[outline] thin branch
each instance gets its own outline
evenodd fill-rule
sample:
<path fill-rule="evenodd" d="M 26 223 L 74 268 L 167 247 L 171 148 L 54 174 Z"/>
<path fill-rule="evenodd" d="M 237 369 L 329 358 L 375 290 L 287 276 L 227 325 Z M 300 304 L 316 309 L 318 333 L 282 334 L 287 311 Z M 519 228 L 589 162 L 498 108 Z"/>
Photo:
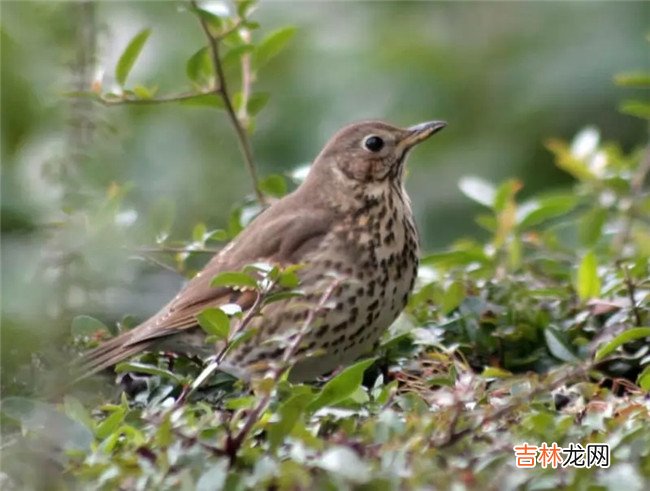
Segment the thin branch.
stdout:
<path fill-rule="evenodd" d="M 252 147 L 249 138 L 236 113 L 230 95 L 220 54 L 219 38 L 212 35 L 205 19 L 198 15 L 198 20 L 207 39 L 210 51 L 212 63 L 217 79 L 217 83 L 212 92 L 221 96 L 223 100 L 226 112 L 236 133 L 241 151 L 244 158 L 244 162 L 254 186 L 254 190 L 257 198 L 261 205 L 266 205 L 266 201 L 259 187 L 259 181 L 253 159 Z M 199 8 L 195 0 L 191 0 L 189 4 L 196 10 Z"/>
<path fill-rule="evenodd" d="M 636 289 L 635 285 L 630 276 L 627 266 L 624 264 L 619 264 L 619 266 L 623 272 L 628 295 L 631 305 L 632 312 L 634 316 L 636 322 L 636 326 L 642 326 L 641 314 L 637 305 L 636 300 Z"/>
<path fill-rule="evenodd" d="M 207 95 L 216 94 L 212 89 L 211 91 L 191 92 L 175 94 L 147 99 L 135 98 L 130 98 L 126 95 L 115 98 L 113 97 L 99 96 L 96 100 L 106 106 L 110 106 L 130 104 L 135 105 L 152 105 L 162 103 L 175 102 L 179 102 L 203 98 Z"/>
<path fill-rule="evenodd" d="M 242 101 L 238 116 L 240 121 L 245 125 L 249 124 L 248 104 L 250 99 L 252 82 L 253 82 L 253 76 L 251 62 L 251 56 L 248 52 L 241 55 L 242 93 Z M 243 30 L 241 34 L 243 39 L 248 43 L 250 43 L 250 32 L 247 30 Z"/>
<path fill-rule="evenodd" d="M 193 248 L 192 246 L 182 247 L 160 246 L 158 247 L 146 246 L 128 249 L 131 251 L 137 253 L 173 253 L 171 254 L 180 253 L 192 253 L 213 254 L 218 253 L 222 250 L 218 248 Z"/>

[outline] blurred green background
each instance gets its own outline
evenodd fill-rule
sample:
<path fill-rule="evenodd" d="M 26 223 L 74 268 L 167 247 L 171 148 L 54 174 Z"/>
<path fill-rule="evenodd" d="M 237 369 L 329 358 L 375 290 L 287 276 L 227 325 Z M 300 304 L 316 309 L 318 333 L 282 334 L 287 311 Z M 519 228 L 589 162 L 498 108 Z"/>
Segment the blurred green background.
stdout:
<path fill-rule="evenodd" d="M 35 390 L 35 367 L 56 365 L 70 358 L 65 346 L 72 317 L 90 313 L 110 325 L 127 313 L 139 318 L 151 314 L 174 294 L 183 279 L 153 262 L 168 261 L 163 254 L 145 260 L 133 249 L 155 244 L 156 228 L 172 206 L 176 212 L 171 239 L 188 240 L 196 223 L 203 222 L 211 229 L 225 226 L 231 209 L 252 189 L 226 115 L 212 108 L 171 105 L 107 107 L 62 95 L 101 75 L 104 90 L 112 89 L 115 62 L 131 37 L 146 26 L 154 30 L 129 79 L 131 84 L 159 85 L 160 95 L 188 89 L 184 63 L 204 42 L 194 17 L 183 10 L 180 2 L 2 2 L 2 385 L 9 393 Z M 634 91 L 613 86 L 613 74 L 649 66 L 646 37 L 650 8 L 648 2 L 288 2 L 263 2 L 253 17 L 263 26 L 254 39 L 279 26 L 294 25 L 299 29 L 288 47 L 260 72 L 255 89 L 270 92 L 271 100 L 258 117 L 252 141 L 260 174 L 288 173 L 311 160 L 332 133 L 351 121 L 377 117 L 402 126 L 432 119 L 447 119 L 449 127 L 411 155 L 408 184 L 426 251 L 442 248 L 457 238 L 481 233 L 472 219 L 478 209 L 457 190 L 459 177 L 474 174 L 495 182 L 516 176 L 526 184 L 522 195 L 567 185 L 569 178 L 556 169 L 542 143 L 549 137 L 571 138 L 586 125 L 596 125 L 605 140 L 618 140 L 627 151 L 643 141 L 646 129 L 642 121 L 616 112 L 617 104 Z"/>

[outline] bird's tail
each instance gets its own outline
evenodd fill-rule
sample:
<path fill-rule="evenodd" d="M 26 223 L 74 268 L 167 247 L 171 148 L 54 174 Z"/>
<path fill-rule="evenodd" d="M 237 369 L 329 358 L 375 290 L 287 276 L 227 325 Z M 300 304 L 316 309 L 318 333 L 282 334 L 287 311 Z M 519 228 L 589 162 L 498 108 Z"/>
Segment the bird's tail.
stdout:
<path fill-rule="evenodd" d="M 146 350 L 155 340 L 149 339 L 134 342 L 133 337 L 133 331 L 129 331 L 118 336 L 103 343 L 96 348 L 91 350 L 83 355 L 79 360 L 73 363 L 72 368 L 75 382 L 82 380 L 107 368 L 115 365 L 134 355 Z"/>

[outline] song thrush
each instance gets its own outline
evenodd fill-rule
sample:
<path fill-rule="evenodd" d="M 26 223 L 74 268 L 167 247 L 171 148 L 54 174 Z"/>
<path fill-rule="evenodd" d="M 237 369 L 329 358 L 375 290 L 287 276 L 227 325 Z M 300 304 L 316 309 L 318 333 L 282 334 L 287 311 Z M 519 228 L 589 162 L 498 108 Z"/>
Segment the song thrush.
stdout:
<path fill-rule="evenodd" d="M 220 252 L 160 311 L 137 327 L 106 342 L 87 354 L 83 365 L 86 375 L 104 369 L 144 350 L 191 352 L 199 346 L 205 348 L 203 332 L 198 326 L 197 315 L 207 308 L 237 301 L 244 310 L 250 308 L 255 295 L 222 287 L 210 287 L 211 280 L 220 272 L 238 270 L 248 264 L 261 261 L 281 265 L 300 263 L 300 288 L 305 295 L 269 304 L 255 320 L 256 336 L 230 353 L 224 361 L 222 369 L 249 378 L 253 366 L 282 356 L 284 348 L 273 340 L 295 328 L 308 317 L 309 310 L 332 281 L 332 272 L 342 279 L 330 298 L 333 306 L 320 312 L 303 338 L 299 354 L 321 353 L 296 359 L 289 378 L 295 381 L 309 380 L 351 362 L 372 350 L 382 334 L 403 310 L 415 281 L 418 264 L 418 236 L 408 196 L 403 186 L 404 164 L 409 149 L 446 126 L 445 122 L 433 121 L 403 129 L 378 121 L 368 121 L 347 126 L 334 135 L 315 160 L 305 181 L 293 192 L 266 209 Z"/>

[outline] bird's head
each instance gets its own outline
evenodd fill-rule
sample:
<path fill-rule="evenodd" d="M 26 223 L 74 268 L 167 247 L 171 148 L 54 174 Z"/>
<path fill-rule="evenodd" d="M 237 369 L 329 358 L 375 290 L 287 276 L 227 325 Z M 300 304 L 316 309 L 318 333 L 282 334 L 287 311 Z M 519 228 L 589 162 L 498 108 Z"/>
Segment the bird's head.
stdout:
<path fill-rule="evenodd" d="M 380 121 L 366 121 L 345 126 L 330 139 L 314 163 L 312 170 L 314 174 L 333 173 L 336 178 L 354 183 L 369 183 L 390 180 L 402 180 L 404 162 L 409 150 L 446 126 L 444 121 L 430 121 L 406 128 L 399 128 Z"/>

